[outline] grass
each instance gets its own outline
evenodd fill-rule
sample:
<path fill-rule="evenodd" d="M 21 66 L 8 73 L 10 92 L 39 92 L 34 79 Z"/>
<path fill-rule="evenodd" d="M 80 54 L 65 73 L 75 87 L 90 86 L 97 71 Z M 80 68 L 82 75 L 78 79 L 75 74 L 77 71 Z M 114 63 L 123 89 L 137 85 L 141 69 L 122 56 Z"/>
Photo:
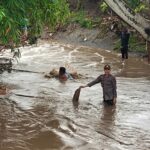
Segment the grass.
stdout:
<path fill-rule="evenodd" d="M 87 16 L 85 11 L 81 11 L 77 12 L 72 12 L 69 18 L 68 22 L 71 23 L 78 23 L 81 27 L 91 29 L 97 26 L 98 26 L 99 22 L 99 19 L 94 19 L 88 16 Z"/>

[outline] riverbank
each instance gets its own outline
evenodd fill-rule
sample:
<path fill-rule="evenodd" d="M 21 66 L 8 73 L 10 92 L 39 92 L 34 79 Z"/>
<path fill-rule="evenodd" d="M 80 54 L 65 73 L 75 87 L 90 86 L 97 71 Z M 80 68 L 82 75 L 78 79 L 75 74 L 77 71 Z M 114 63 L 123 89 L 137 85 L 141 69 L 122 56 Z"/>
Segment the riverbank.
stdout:
<path fill-rule="evenodd" d="M 104 34 L 99 28 L 95 28 L 91 29 L 82 28 L 78 25 L 74 24 L 67 27 L 66 31 L 63 32 L 63 31 L 58 32 L 53 35 L 53 39 L 66 44 L 78 45 L 82 46 L 86 46 L 94 48 L 99 48 L 107 50 L 113 50 L 114 46 L 114 43 L 117 38 L 115 34 L 109 32 L 105 34 L 107 35 L 101 35 Z"/>
<path fill-rule="evenodd" d="M 101 0 L 96 0 L 92 1 L 88 0 L 82 1 L 74 0 L 70 0 L 69 3 L 71 14 L 67 24 L 63 27 L 58 29 L 54 34 L 52 33 L 51 32 L 49 37 L 60 42 L 67 44 L 71 44 L 77 46 L 77 45 L 84 46 L 88 46 L 94 48 L 100 48 L 102 49 L 114 51 L 120 53 L 120 38 L 116 33 L 121 30 L 125 27 L 128 28 L 131 34 L 129 44 L 129 52 L 130 56 L 139 57 L 147 61 L 147 56 L 148 52 L 146 50 L 146 45 L 145 41 L 141 35 L 134 29 L 132 28 L 127 24 L 112 11 L 109 7 L 105 7 L 103 1 Z"/>
<path fill-rule="evenodd" d="M 70 44 L 76 47 L 77 46 L 85 46 L 98 49 L 108 50 L 113 52 L 117 54 L 118 55 L 120 55 L 120 53 L 119 49 L 115 50 L 116 45 L 118 44 L 115 44 L 120 42 L 120 41 L 119 37 L 113 32 L 109 31 L 106 32 L 99 28 L 95 28 L 89 29 L 80 27 L 80 25 L 78 24 L 70 24 L 64 29 L 66 30 L 60 30 L 54 33 L 48 32 L 50 31 L 45 30 L 41 38 L 41 39 L 45 40 L 56 41 L 59 43 L 66 44 Z M 147 58 L 145 53 L 143 52 L 138 52 L 130 50 L 129 51 L 129 57 L 137 57 L 141 60 L 146 62 L 144 63 L 147 63 Z"/>
<path fill-rule="evenodd" d="M 120 53 L 120 38 L 116 33 L 124 27 L 126 27 L 130 30 L 131 34 L 129 44 L 130 48 L 129 49 L 130 56 L 137 56 L 143 58 L 143 56 L 147 55 L 145 43 L 144 39 L 133 29 L 130 27 L 117 16 L 109 9 L 105 13 L 101 10 L 100 5 L 101 7 L 102 1 L 100 0 L 94 0 L 96 1 L 92 2 L 89 0 L 84 1 L 80 1 L 80 7 L 77 0 L 72 0 L 69 2 L 71 13 L 67 23 L 63 26 L 58 27 L 57 31 L 51 32 L 48 29 L 44 31 L 43 35 L 42 36 L 43 39 L 55 40 L 62 43 L 66 44 L 70 44 L 76 46 L 87 46 L 93 48 L 98 48 L 106 50 L 109 50 Z M 117 25 L 117 28 L 112 28 L 114 24 Z"/>

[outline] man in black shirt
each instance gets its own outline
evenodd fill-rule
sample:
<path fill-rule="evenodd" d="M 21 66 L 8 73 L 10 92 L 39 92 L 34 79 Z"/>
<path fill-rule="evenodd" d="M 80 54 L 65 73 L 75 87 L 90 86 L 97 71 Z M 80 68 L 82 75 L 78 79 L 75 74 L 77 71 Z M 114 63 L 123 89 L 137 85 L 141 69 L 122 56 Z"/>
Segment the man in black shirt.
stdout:
<path fill-rule="evenodd" d="M 125 27 L 121 33 L 120 32 L 121 44 L 121 50 L 122 56 L 122 60 L 127 59 L 128 59 L 128 46 L 130 34 Z"/>

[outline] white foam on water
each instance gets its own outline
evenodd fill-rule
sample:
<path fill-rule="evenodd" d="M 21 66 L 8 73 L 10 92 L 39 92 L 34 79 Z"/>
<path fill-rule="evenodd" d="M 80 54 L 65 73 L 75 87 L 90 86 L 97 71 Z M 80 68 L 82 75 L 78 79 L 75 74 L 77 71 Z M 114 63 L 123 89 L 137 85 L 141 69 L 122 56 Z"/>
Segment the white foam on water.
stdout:
<path fill-rule="evenodd" d="M 101 59 L 101 63 L 104 63 L 105 59 L 105 57 L 96 52 L 97 53 L 93 53 L 96 55 L 100 57 L 101 57 L 102 61 Z"/>

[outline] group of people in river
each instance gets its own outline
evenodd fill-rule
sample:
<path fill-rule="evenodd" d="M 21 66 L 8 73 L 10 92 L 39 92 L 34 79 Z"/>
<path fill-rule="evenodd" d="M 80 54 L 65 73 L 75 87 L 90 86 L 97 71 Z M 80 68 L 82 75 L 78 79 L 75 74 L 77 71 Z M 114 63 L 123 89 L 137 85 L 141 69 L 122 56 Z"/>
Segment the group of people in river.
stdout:
<path fill-rule="evenodd" d="M 62 67 L 59 68 L 59 71 L 55 70 L 57 69 L 52 69 L 49 74 L 45 74 L 45 77 L 48 78 L 53 78 L 53 77 L 58 79 L 62 82 L 69 80 L 67 79 L 72 79 L 70 80 L 74 79 L 78 79 L 82 77 L 83 76 L 79 74 L 75 71 L 70 73 L 68 72 L 67 72 L 66 68 L 62 66 Z"/>
<path fill-rule="evenodd" d="M 115 75 L 114 77 L 111 73 L 111 66 L 107 64 L 104 67 L 104 74 L 99 75 L 96 79 L 89 83 L 85 85 L 80 86 L 76 91 L 74 97 L 76 97 L 76 95 L 79 97 L 80 90 L 83 88 L 90 87 L 98 83 L 101 83 L 101 85 L 103 92 L 103 100 L 104 104 L 109 105 L 114 105 L 116 104 L 117 94 L 117 85 Z M 65 67 L 60 67 L 58 73 L 56 70 L 52 70 L 50 73 L 50 77 L 52 76 L 56 77 L 61 81 L 67 81 L 69 79 L 75 79 L 79 78 L 79 76 L 76 72 L 74 73 L 69 73 L 67 72 Z M 121 40 L 121 47 L 122 61 L 124 61 L 124 59 L 128 59 L 128 45 L 130 34 L 126 28 L 125 28 L 119 33 Z M 77 100 L 78 100 L 78 98 L 74 98 Z"/>
<path fill-rule="evenodd" d="M 79 93 L 82 88 L 90 87 L 98 83 L 102 83 L 101 84 L 103 91 L 103 98 L 104 104 L 109 105 L 115 105 L 117 96 L 117 92 L 116 90 L 117 88 L 116 83 L 116 79 L 111 73 L 111 69 L 110 64 L 109 66 L 108 64 L 104 66 L 104 74 L 99 75 L 96 79 L 89 83 L 85 85 L 83 85 L 78 88 L 78 91 Z M 63 80 L 63 82 L 68 80 L 69 79 L 78 79 L 79 77 L 79 76 L 76 72 L 72 73 L 69 73 L 67 72 L 65 67 L 61 67 L 60 66 L 59 71 L 58 71 L 54 69 L 48 74 L 50 75 L 45 75 L 45 77 L 49 77 L 49 78 L 53 77 L 57 78 L 62 82 Z M 80 95 L 78 94 L 77 94 L 78 96 Z"/>

